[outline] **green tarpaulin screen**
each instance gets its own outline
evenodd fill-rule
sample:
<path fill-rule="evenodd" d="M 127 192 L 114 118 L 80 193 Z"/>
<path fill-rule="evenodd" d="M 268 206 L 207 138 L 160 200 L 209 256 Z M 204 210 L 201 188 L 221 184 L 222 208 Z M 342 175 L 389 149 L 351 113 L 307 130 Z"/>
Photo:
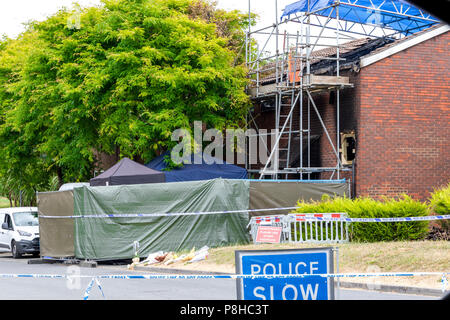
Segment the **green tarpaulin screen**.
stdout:
<path fill-rule="evenodd" d="M 157 251 L 177 251 L 188 250 L 206 245 L 210 247 L 248 243 L 250 238 L 246 227 L 249 221 L 248 213 L 228 213 L 204 215 L 185 215 L 150 217 L 112 218 L 75 218 L 75 256 L 80 259 L 111 260 L 133 258 L 133 242 L 138 241 L 140 245 L 140 255 L 144 256 Z M 136 214 L 177 213 L 247 210 L 249 205 L 249 181 L 216 179 L 217 180 L 156 184 L 131 185 L 100 187 L 84 187 L 74 189 L 74 215 Z"/>
<path fill-rule="evenodd" d="M 349 187 L 348 183 L 334 183 L 330 181 L 330 183 L 315 183 L 296 181 L 250 181 L 250 205 L 249 209 L 280 208 L 295 207 L 299 200 L 310 201 L 320 201 L 325 194 L 331 197 L 337 196 L 341 197 L 345 196 L 349 197 Z M 270 211 L 266 212 L 252 212 L 250 216 L 261 216 L 268 215 L 285 214 L 290 213 L 285 211 Z"/>
<path fill-rule="evenodd" d="M 230 213 L 203 215 L 116 218 L 50 218 L 87 215 L 124 214 L 184 213 L 294 207 L 298 200 L 320 200 L 324 194 L 331 196 L 348 196 L 348 183 L 314 183 L 290 181 L 258 181 L 217 179 L 208 181 L 182 182 L 155 184 L 76 188 L 72 191 L 38 193 L 38 207 L 40 219 L 41 256 L 56 257 L 75 257 L 81 259 L 107 260 L 130 259 L 133 253 L 132 245 L 134 241 L 140 241 L 141 257 L 157 251 L 181 251 L 204 246 L 215 247 L 249 242 L 249 233 L 246 227 L 249 221 L 249 216 L 288 214 L 288 210 L 244 213 Z"/>

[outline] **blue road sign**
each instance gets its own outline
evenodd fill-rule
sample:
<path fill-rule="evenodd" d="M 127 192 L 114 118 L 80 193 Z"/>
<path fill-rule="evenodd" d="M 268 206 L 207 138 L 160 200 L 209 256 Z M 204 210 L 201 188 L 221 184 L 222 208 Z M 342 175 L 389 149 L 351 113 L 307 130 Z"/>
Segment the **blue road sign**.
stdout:
<path fill-rule="evenodd" d="M 247 275 L 290 275 L 313 274 L 325 274 L 334 273 L 333 262 L 333 248 L 320 248 L 318 249 L 310 249 L 250 251 L 235 251 L 236 267 L 236 273 Z M 257 278 L 253 279 L 249 278 L 237 280 L 237 292 L 239 300 L 330 300 L 334 299 L 334 279 L 318 276 L 316 277 L 294 278 Z"/>

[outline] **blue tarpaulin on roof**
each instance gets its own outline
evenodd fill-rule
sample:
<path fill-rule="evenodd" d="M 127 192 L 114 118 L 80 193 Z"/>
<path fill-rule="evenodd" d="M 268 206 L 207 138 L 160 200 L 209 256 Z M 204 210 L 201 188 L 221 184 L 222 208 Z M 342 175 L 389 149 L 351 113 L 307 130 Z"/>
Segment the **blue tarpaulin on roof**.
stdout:
<path fill-rule="evenodd" d="M 405 34 L 414 33 L 429 27 L 434 24 L 439 23 L 439 19 L 432 16 L 420 9 L 403 0 L 339 0 L 339 19 L 341 20 L 364 24 L 376 25 L 385 28 L 389 28 Z M 286 17 L 290 19 L 290 15 L 302 12 L 314 12 L 315 15 L 326 16 L 332 18 L 336 18 L 336 11 L 332 5 L 338 1 L 332 0 L 300 0 L 285 7 L 283 14 L 281 18 L 282 20 Z"/>
<path fill-rule="evenodd" d="M 166 182 L 196 181 L 205 180 L 210 180 L 218 178 L 229 179 L 247 179 L 247 172 L 244 168 L 224 162 L 223 164 L 219 164 L 217 159 L 205 155 L 204 154 L 200 164 L 194 164 L 194 154 L 191 157 L 191 164 L 186 164 L 181 168 L 174 169 L 170 171 L 165 171 Z M 168 152 L 156 158 L 146 165 L 149 168 L 156 170 L 162 171 L 168 167 L 165 161 L 165 156 L 170 156 L 170 152 Z M 207 164 L 212 163 L 214 164 Z"/>

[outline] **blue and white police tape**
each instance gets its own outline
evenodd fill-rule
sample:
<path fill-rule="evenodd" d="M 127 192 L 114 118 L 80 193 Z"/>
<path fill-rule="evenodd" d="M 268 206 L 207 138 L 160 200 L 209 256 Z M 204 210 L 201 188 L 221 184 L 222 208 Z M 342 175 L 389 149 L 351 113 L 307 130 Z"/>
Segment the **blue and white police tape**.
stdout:
<path fill-rule="evenodd" d="M 447 274 L 443 274 L 441 279 L 442 287 L 442 292 L 445 292 L 448 285 L 448 281 L 446 275 Z"/>
<path fill-rule="evenodd" d="M 450 271 L 448 272 L 404 272 L 370 273 L 350 273 L 328 274 L 219 274 L 221 275 L 213 274 L 190 275 L 176 274 L 154 274 L 132 275 L 126 274 L 98 275 L 94 276 L 90 275 L 63 275 L 41 274 L 0 274 L 0 279 L 11 278 L 37 278 L 60 279 L 80 278 L 103 279 L 124 279 L 128 280 L 143 279 L 149 280 L 156 279 L 166 279 L 170 280 L 181 279 L 185 280 L 200 279 L 233 279 L 250 278 L 254 279 L 261 278 L 297 278 L 318 277 L 316 276 L 331 278 L 360 277 L 403 277 L 426 276 L 433 276 L 450 275 Z"/>
<path fill-rule="evenodd" d="M 106 299 L 106 298 L 103 291 L 99 281 L 97 277 L 94 277 L 90 282 L 84 294 L 83 299 L 84 300 L 88 300 L 90 295 L 90 293 L 95 282 L 97 285 L 97 286 L 101 293 L 104 299 Z"/>
<path fill-rule="evenodd" d="M 258 275 L 231 274 L 229 275 L 109 275 L 97 276 L 102 279 L 126 279 L 130 280 L 139 279 L 144 279 L 148 280 L 155 279 L 180 280 L 217 279 L 257 279 L 264 278 L 268 279 L 281 278 L 305 278 L 312 277 L 335 278 L 349 278 L 372 277 L 406 277 L 429 276 L 442 276 L 441 280 L 443 293 L 445 292 L 448 285 L 447 276 L 450 272 L 415 272 L 411 273 L 398 272 L 394 273 L 363 273 L 341 274 L 288 274 Z"/>
<path fill-rule="evenodd" d="M 333 213 L 328 216 L 322 216 L 325 214 L 304 213 L 306 214 L 292 214 L 280 216 L 253 217 L 251 221 L 268 221 L 275 220 L 285 217 L 295 218 L 295 219 L 311 221 L 326 221 L 349 222 L 364 222 L 368 223 L 379 222 L 404 222 L 425 221 L 446 220 L 450 220 L 450 215 L 423 216 L 417 217 L 403 217 L 381 218 L 354 218 L 342 217 L 343 213 Z M 61 216 L 55 216 L 39 215 L 40 218 L 47 219 L 91 219 L 114 218 L 143 218 L 181 216 L 210 215 L 220 214 L 243 213 L 268 212 L 273 211 L 286 211 L 298 209 L 296 207 L 285 207 L 283 208 L 249 209 L 224 211 L 201 212 L 179 213 L 141 213 L 117 214 L 83 215 Z"/>
<path fill-rule="evenodd" d="M 102 289 L 99 279 L 145 280 L 159 279 L 172 280 L 190 280 L 213 279 L 257 279 L 264 278 L 268 279 L 283 278 L 305 278 L 312 277 L 335 278 L 347 278 L 370 277 L 405 277 L 428 276 L 441 276 L 442 290 L 443 294 L 445 292 L 448 285 L 447 276 L 450 272 L 394 272 L 390 273 L 366 273 L 336 274 L 272 274 L 268 275 L 262 274 L 255 275 L 241 274 L 217 275 L 160 275 L 156 274 L 142 275 L 98 275 L 94 277 L 90 276 L 74 275 L 18 274 L 0 274 L 0 279 L 15 278 L 36 278 L 61 279 L 84 278 L 92 278 L 83 296 L 83 300 L 88 300 L 94 284 L 96 284 L 103 297 L 106 298 Z"/>
<path fill-rule="evenodd" d="M 98 215 L 92 214 L 77 215 L 67 216 L 55 216 L 39 215 L 39 218 L 50 219 L 72 219 L 89 218 L 93 219 L 104 218 L 124 218 L 147 217 L 160 217 L 181 216 L 204 215 L 226 214 L 237 213 L 250 213 L 259 212 L 282 211 L 294 210 L 298 207 L 286 207 L 284 208 L 277 208 L 255 209 L 244 209 L 240 210 L 220 211 L 203 212 L 175 213 L 148 213 L 110 214 L 102 214 Z"/>
<path fill-rule="evenodd" d="M 404 222 L 425 221 L 446 220 L 450 219 L 450 215 L 446 215 L 444 216 L 433 216 L 411 217 L 405 217 L 383 218 L 331 218 L 333 217 L 328 218 L 324 217 L 325 218 L 314 218 L 316 217 L 307 218 L 308 221 L 326 221 L 359 222 L 373 223 L 388 222 Z"/>
<path fill-rule="evenodd" d="M 316 214 L 291 214 L 284 217 L 298 221 L 305 221 L 312 222 L 316 221 L 337 222 L 355 222 L 372 223 L 395 222 L 406 222 L 425 221 L 448 220 L 450 219 L 450 215 L 429 216 L 411 217 L 403 217 L 381 218 L 356 218 L 325 216 L 319 216 Z M 284 216 L 271 216 L 269 217 L 253 217 L 250 221 L 256 223 L 265 222 L 280 221 Z M 342 214 L 335 214 L 338 215 L 344 215 Z"/>
<path fill-rule="evenodd" d="M 95 278 L 93 278 L 90 282 L 86 290 L 85 291 L 83 298 L 83 300 L 88 300 L 90 293 L 91 290 L 94 284 L 95 280 Z"/>

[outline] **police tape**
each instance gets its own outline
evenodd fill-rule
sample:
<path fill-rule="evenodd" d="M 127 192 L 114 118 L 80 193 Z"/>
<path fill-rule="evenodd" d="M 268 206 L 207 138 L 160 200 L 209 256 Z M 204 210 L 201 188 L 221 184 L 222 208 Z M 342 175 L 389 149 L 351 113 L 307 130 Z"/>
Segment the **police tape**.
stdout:
<path fill-rule="evenodd" d="M 268 280 L 273 279 L 304 278 L 316 277 L 329 278 L 344 278 L 348 277 L 352 278 L 365 277 L 405 277 L 428 276 L 441 276 L 442 292 L 445 293 L 448 283 L 447 276 L 450 272 L 393 272 L 391 273 L 366 273 L 336 274 L 260 274 L 256 275 L 252 274 L 239 274 L 209 275 L 163 275 L 159 274 L 137 275 L 98 275 L 94 276 L 90 275 L 63 275 L 41 274 L 0 274 L 0 279 L 16 278 L 63 279 L 71 280 L 74 278 L 91 278 L 83 296 L 83 300 L 88 300 L 92 289 L 95 283 L 105 300 L 106 298 L 99 280 L 111 279 L 132 280 L 193 280 L 216 279 L 260 279 L 264 278 Z"/>
<path fill-rule="evenodd" d="M 372 223 L 395 222 L 408 222 L 425 221 L 448 220 L 450 219 L 450 215 L 429 216 L 411 217 L 402 217 L 380 218 L 354 218 L 342 217 L 343 214 L 331 214 L 331 216 L 323 216 L 323 214 L 293 214 L 284 216 L 253 217 L 250 221 L 259 224 L 265 222 L 279 222 L 286 218 L 300 222 L 303 221 L 313 222 L 317 221 L 336 222 L 355 222 Z"/>
<path fill-rule="evenodd" d="M 423 216 L 417 217 L 402 217 L 380 218 L 354 218 L 342 217 L 343 213 L 332 213 L 331 216 L 324 216 L 321 214 L 306 213 L 304 214 L 292 214 L 280 216 L 253 217 L 251 221 L 255 221 L 257 223 L 264 221 L 268 222 L 273 221 L 277 222 L 281 219 L 285 217 L 295 218 L 298 221 L 326 221 L 349 222 L 402 222 L 427 221 L 444 220 L 450 220 L 450 215 Z M 141 213 L 119 214 L 84 215 L 64 216 L 53 216 L 39 215 L 40 218 L 49 219 L 81 219 L 85 218 L 89 219 L 112 218 L 128 218 L 151 217 L 191 216 L 200 215 L 230 214 L 233 213 L 251 213 L 260 212 L 281 211 L 294 210 L 298 207 L 286 207 L 282 208 L 250 209 L 223 211 L 202 212 L 180 213 L 153 213 L 149 214 Z"/>
<path fill-rule="evenodd" d="M 84 294 L 83 299 L 84 300 L 88 300 L 93 286 L 94 286 L 94 283 L 96 283 L 98 288 L 102 295 L 105 300 L 106 298 L 103 291 L 100 283 L 97 277 L 94 277 L 90 282 Z"/>
<path fill-rule="evenodd" d="M 210 279 L 238 279 L 277 278 L 298 278 L 317 277 L 334 278 L 357 277 L 396 277 L 400 276 L 404 277 L 425 276 L 448 275 L 450 272 L 393 272 L 389 273 L 355 273 L 323 274 L 202 274 L 198 275 L 192 274 L 169 274 L 171 275 L 163 274 L 127 275 L 82 275 L 63 275 L 41 274 L 0 274 L 0 279 L 11 278 L 36 278 L 59 279 L 87 278 L 108 279 L 124 279 L 128 280 L 143 279 L 149 280 L 156 279 L 164 279 L 171 280 L 180 279 L 187 280 Z"/>
<path fill-rule="evenodd" d="M 239 210 L 219 211 L 203 212 L 175 213 L 140 213 L 118 214 L 111 214 L 89 215 L 84 215 L 62 216 L 55 216 L 39 215 L 39 218 L 50 219 L 73 219 L 88 218 L 92 219 L 105 218 L 125 218 L 148 217 L 161 217 L 180 216 L 211 215 L 220 214 L 243 213 L 265 212 L 276 211 L 283 211 L 294 210 L 298 207 L 285 207 L 283 208 L 276 208 L 254 209 L 245 209 Z"/>
<path fill-rule="evenodd" d="M 88 286 L 85 291 L 83 298 L 83 300 L 88 300 L 90 293 L 95 281 L 95 278 L 93 278 L 88 285 Z"/>
<path fill-rule="evenodd" d="M 89 275 L 62 275 L 40 274 L 0 274 L 0 279 L 9 278 L 37 278 L 60 279 L 86 278 L 97 279 L 116 279 L 129 280 L 144 279 L 148 280 L 157 279 L 175 280 L 179 279 L 186 280 L 213 279 L 235 279 L 282 278 L 297 278 L 320 277 L 328 278 L 363 277 L 403 277 L 426 276 L 448 275 L 450 272 L 392 272 L 390 273 L 355 273 L 323 274 L 202 274 L 198 275 L 192 274 L 156 274 L 134 275 Z"/>

